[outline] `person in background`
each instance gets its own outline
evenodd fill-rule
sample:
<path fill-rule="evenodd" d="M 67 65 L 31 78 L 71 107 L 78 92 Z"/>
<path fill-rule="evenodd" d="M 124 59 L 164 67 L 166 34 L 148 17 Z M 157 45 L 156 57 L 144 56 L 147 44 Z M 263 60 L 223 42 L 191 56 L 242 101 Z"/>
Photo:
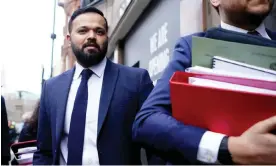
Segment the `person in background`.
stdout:
<path fill-rule="evenodd" d="M 10 145 L 14 144 L 17 140 L 18 136 L 18 133 L 15 126 L 15 122 L 11 121 L 9 121 L 8 124 L 9 129 L 10 141 Z"/>
<path fill-rule="evenodd" d="M 38 101 L 35 106 L 35 108 L 33 112 L 32 113 L 31 117 L 29 117 L 25 120 L 24 125 L 19 135 L 18 142 L 22 142 L 36 140 L 37 136 L 37 135 L 38 117 L 40 105 L 40 101 Z M 18 165 L 18 163 L 15 158 L 14 158 L 11 163 L 13 165 Z"/>
<path fill-rule="evenodd" d="M 5 100 L 3 96 L 1 96 L 1 165 L 9 165 L 10 157 L 11 159 L 10 150 L 10 139 L 8 123 L 7 112 L 5 102 Z"/>
<path fill-rule="evenodd" d="M 35 108 L 30 118 L 26 119 L 26 120 L 22 129 L 19 135 L 18 142 L 23 142 L 32 140 L 36 140 L 37 134 L 38 121 L 38 117 L 40 105 L 40 101 L 39 100 L 36 104 Z"/>
<path fill-rule="evenodd" d="M 276 48 L 276 34 L 265 28 L 263 21 L 270 12 L 274 2 L 273 0 L 210 0 L 211 4 L 215 7 L 220 15 L 221 21 L 220 27 L 210 29 L 206 31 L 188 36 L 182 37 L 176 45 L 171 60 L 160 79 L 138 113 L 133 126 L 133 139 L 138 143 L 155 151 L 164 159 L 173 164 L 196 164 L 200 163 L 207 164 L 213 164 L 217 163 L 230 165 L 235 164 L 276 164 L 276 135 L 272 135 L 272 131 L 276 129 L 276 116 L 257 123 L 246 131 L 240 136 L 234 137 L 212 132 L 205 129 L 189 125 L 178 121 L 172 117 L 172 110 L 170 98 L 170 92 L 169 81 L 174 72 L 178 71 L 182 71 L 191 66 L 192 52 L 191 54 L 192 42 L 192 36 L 196 36 L 234 42 L 272 47 Z M 241 116 L 247 117 L 241 112 Z"/>

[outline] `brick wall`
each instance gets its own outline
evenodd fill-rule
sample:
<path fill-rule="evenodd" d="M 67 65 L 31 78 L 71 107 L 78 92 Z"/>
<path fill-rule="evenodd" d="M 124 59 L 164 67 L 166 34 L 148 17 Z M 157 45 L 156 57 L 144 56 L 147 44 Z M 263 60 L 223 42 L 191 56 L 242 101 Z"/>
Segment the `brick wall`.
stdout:
<path fill-rule="evenodd" d="M 60 1 L 58 6 L 63 7 L 64 10 L 66 15 L 66 19 L 64 20 L 63 35 L 64 39 L 64 43 L 62 46 L 61 56 L 61 60 L 60 65 L 61 65 L 60 72 L 61 73 L 73 67 L 75 62 L 75 56 L 74 56 L 68 41 L 67 41 L 66 37 L 68 33 L 68 22 L 72 13 L 80 7 L 80 0 L 65 0 L 61 3 Z M 56 73 L 59 74 L 59 72 Z"/>

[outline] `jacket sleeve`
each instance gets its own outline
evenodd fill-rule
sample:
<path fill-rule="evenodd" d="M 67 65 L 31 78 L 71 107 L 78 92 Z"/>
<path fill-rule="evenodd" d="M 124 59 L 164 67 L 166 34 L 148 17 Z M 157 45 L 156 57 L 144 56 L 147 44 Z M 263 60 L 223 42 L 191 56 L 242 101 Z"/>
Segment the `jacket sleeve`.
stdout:
<path fill-rule="evenodd" d="M 43 87 L 43 90 L 41 96 L 39 115 L 38 121 L 37 140 L 37 152 L 34 153 L 33 161 L 33 165 L 52 165 L 53 163 L 52 145 L 51 128 L 49 113 L 47 109 L 48 108 L 49 108 L 47 100 L 48 99 L 47 92 L 47 81 L 46 81 Z"/>
<path fill-rule="evenodd" d="M 7 165 L 10 159 L 10 141 L 9 130 L 8 123 L 7 112 L 4 98 L 1 95 L 1 164 L 3 165 Z"/>
<path fill-rule="evenodd" d="M 140 94 L 139 101 L 139 110 L 140 110 L 143 104 L 148 97 L 151 92 L 153 88 L 154 87 L 151 79 L 150 78 L 148 71 L 144 70 L 141 74 L 140 81 L 140 86 L 139 90 Z M 147 163 L 145 164 L 150 165 L 162 165 L 166 164 L 164 160 L 163 160 L 153 152 L 150 149 L 144 148 L 145 151 L 141 151 L 142 159 L 144 155 L 145 158 L 146 156 Z"/>
<path fill-rule="evenodd" d="M 151 93 L 136 116 L 133 126 L 133 140 L 150 149 L 167 161 L 173 164 L 193 163 L 197 163 L 197 154 L 198 148 L 201 138 L 205 132 L 205 130 L 200 128 L 183 124 L 172 117 L 172 111 L 170 97 L 170 93 L 169 80 L 175 71 L 185 71 L 185 69 L 191 65 L 191 54 L 189 45 L 186 38 L 182 38 L 176 45 L 171 60 L 160 79 Z M 182 94 L 186 96 L 190 94 Z"/>

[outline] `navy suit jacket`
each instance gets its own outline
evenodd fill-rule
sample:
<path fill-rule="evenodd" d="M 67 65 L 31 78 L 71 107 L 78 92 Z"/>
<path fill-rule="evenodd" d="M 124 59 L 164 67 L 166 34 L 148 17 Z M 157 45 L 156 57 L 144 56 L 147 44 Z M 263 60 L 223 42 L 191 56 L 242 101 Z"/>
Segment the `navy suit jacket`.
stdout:
<path fill-rule="evenodd" d="M 266 46 L 276 47 L 276 34 L 268 31 L 268 33 L 272 40 L 270 40 L 260 37 L 234 32 L 218 28 L 214 28 L 204 32 L 195 34 L 181 38 L 176 45 L 170 62 L 164 72 L 162 77 L 157 82 L 155 87 L 137 115 L 133 127 L 133 137 L 135 141 L 141 144 L 145 147 L 150 148 L 162 158 L 173 164 L 197 164 L 197 156 L 199 144 L 202 137 L 206 130 L 198 127 L 183 124 L 172 117 L 171 110 L 172 112 L 170 97 L 170 92 L 169 81 L 174 72 L 179 71 L 185 71 L 185 69 L 191 66 L 191 58 L 192 36 L 197 36 L 229 41 Z M 186 96 L 190 94 L 182 94 Z"/>
<path fill-rule="evenodd" d="M 98 129 L 97 146 L 99 158 L 99 163 L 102 165 L 118 165 L 141 164 L 140 159 L 140 146 L 132 142 L 132 125 L 136 114 L 140 109 L 143 103 L 153 88 L 152 82 L 147 71 L 143 69 L 126 67 L 121 65 L 115 64 L 109 60 L 107 60 L 106 69 L 105 67 L 98 117 Z M 59 164 L 60 150 L 60 145 L 63 132 L 65 115 L 68 95 L 73 77 L 74 73 L 74 68 L 64 73 L 45 82 L 41 98 L 38 129 L 37 144 L 38 151 L 34 155 L 33 165 L 44 165 Z"/>

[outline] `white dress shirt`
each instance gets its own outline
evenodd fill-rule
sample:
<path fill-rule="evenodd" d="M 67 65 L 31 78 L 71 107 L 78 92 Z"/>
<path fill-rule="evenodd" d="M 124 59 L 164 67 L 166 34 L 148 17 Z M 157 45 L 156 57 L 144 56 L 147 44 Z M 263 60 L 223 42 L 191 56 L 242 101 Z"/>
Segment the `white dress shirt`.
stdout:
<path fill-rule="evenodd" d="M 84 141 L 83 154 L 82 165 L 99 165 L 99 161 L 97 147 L 97 136 L 98 116 L 99 106 L 102 86 L 104 74 L 106 63 L 106 57 L 102 62 L 97 65 L 90 68 L 93 72 L 92 76 L 88 79 L 88 99 L 86 117 L 85 132 Z M 63 134 L 60 146 L 61 151 L 60 158 L 60 165 L 66 165 L 67 161 L 68 153 L 68 138 L 70 127 L 71 115 L 73 110 L 75 98 L 77 93 L 78 88 L 81 82 L 81 73 L 84 68 L 80 64 L 76 63 L 75 74 L 74 72 L 73 80 L 71 85 L 67 103 L 64 127 Z"/>
<path fill-rule="evenodd" d="M 220 145 L 222 140 L 225 135 L 217 133 L 212 132 L 210 131 L 206 131 L 200 141 L 198 152 L 197 155 L 197 160 L 206 163 L 216 163 L 217 161 L 219 149 Z M 250 31 L 246 30 L 227 24 L 221 21 L 221 28 L 228 30 L 234 31 L 236 32 L 245 33 L 245 34 L 249 32 Z M 256 31 L 263 37 L 271 40 L 271 39 L 267 33 L 265 27 L 264 23 L 262 23 L 257 29 L 256 27 Z"/>
<path fill-rule="evenodd" d="M 221 28 L 228 30 L 229 30 L 242 33 L 247 33 L 250 31 L 242 29 L 231 25 L 227 24 L 222 21 L 221 22 Z M 254 30 L 256 31 L 263 37 L 271 40 L 271 39 L 267 33 L 264 23 L 262 23 L 259 27 Z"/>

